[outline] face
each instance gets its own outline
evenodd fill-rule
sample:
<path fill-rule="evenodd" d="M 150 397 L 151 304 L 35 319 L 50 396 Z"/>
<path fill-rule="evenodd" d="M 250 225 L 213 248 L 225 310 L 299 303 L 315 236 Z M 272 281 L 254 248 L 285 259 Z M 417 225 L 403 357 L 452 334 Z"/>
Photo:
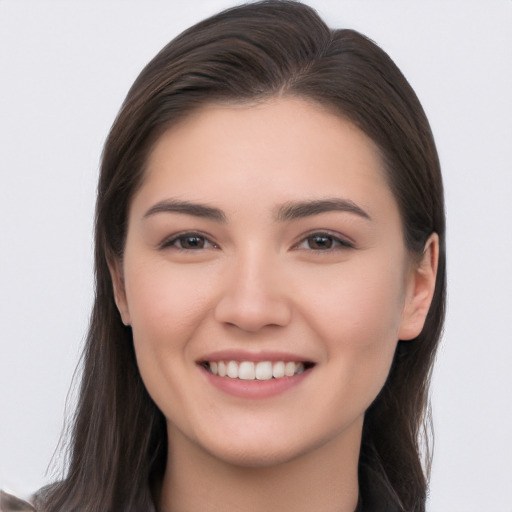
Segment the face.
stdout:
<path fill-rule="evenodd" d="M 131 325 L 139 369 L 147 389 L 167 419 L 170 442 L 193 445 L 198 450 L 228 462 L 256 466 L 276 464 L 314 452 L 318 447 L 358 444 L 364 413 L 385 383 L 398 340 L 419 335 L 431 294 L 420 266 L 413 265 L 406 249 L 397 205 L 387 185 L 381 160 L 374 143 L 352 124 L 308 102 L 288 98 L 250 106 L 207 106 L 162 135 L 149 157 L 145 179 L 131 204 L 123 263 L 112 267 L 118 305 L 124 321 Z"/>

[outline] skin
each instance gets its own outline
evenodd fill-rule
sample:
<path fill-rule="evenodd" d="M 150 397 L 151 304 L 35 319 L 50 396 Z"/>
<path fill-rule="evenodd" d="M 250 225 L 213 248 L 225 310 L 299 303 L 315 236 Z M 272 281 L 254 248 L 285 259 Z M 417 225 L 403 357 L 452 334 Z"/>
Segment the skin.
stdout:
<path fill-rule="evenodd" d="M 354 511 L 358 500 L 357 468 L 364 413 L 386 381 L 398 339 L 413 339 L 421 331 L 434 289 L 438 241 L 432 234 L 419 261 L 411 257 L 404 245 L 401 221 L 397 206 L 385 179 L 382 163 L 374 143 L 354 125 L 312 103 L 296 98 L 279 98 L 255 105 L 213 105 L 203 108 L 166 132 L 157 142 L 149 158 L 144 182 L 131 203 L 124 261 L 111 264 L 117 303 L 124 322 L 131 325 L 139 368 L 148 391 L 167 419 L 170 451 L 160 501 L 162 511 L 304 511 L 333 512 Z M 234 396 L 213 386 L 198 361 L 219 350 L 236 350 L 254 357 L 263 352 L 283 352 L 314 364 L 298 384 L 268 399 Z M 303 216 L 283 215 L 283 209 L 295 203 L 328 200 L 347 200 L 353 211 L 331 210 Z M 169 201 L 197 203 L 216 209 L 217 219 L 168 208 Z"/>

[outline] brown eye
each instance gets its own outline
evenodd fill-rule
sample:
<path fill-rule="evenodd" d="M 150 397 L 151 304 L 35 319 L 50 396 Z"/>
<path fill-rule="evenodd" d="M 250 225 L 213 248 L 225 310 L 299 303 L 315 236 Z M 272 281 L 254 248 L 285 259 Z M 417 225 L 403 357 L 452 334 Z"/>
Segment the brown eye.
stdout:
<path fill-rule="evenodd" d="M 162 248 L 172 248 L 180 250 L 189 251 L 195 251 L 217 247 L 204 236 L 200 234 L 196 233 L 185 233 L 174 237 L 161 245 Z"/>
<path fill-rule="evenodd" d="M 326 235 L 314 235 L 307 238 L 308 248 L 316 250 L 320 250 L 331 249 L 334 243 L 333 237 Z"/>
<path fill-rule="evenodd" d="M 195 235 L 191 235 L 189 236 L 183 236 L 178 238 L 177 241 L 181 249 L 201 249 L 205 247 L 206 241 L 204 237 Z"/>
<path fill-rule="evenodd" d="M 303 249 L 317 251 L 324 251 L 341 249 L 352 248 L 354 247 L 352 243 L 342 238 L 329 233 L 318 232 L 310 235 L 303 239 L 296 247 L 298 249 Z"/>

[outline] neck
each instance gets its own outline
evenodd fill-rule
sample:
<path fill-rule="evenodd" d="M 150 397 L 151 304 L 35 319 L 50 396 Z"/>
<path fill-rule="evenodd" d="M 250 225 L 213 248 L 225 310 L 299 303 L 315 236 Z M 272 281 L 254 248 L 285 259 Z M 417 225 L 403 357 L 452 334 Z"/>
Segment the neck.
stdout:
<path fill-rule="evenodd" d="M 246 512 L 281 512 L 291 510 L 295 512 L 354 512 L 358 499 L 358 479 L 357 474 L 362 424 L 356 424 L 352 431 L 289 461 L 269 466 L 250 467 L 232 464 L 217 458 L 182 436 L 179 432 L 169 429 L 169 454 L 160 499 L 160 511 L 165 512 L 238 512 L 242 509 Z"/>

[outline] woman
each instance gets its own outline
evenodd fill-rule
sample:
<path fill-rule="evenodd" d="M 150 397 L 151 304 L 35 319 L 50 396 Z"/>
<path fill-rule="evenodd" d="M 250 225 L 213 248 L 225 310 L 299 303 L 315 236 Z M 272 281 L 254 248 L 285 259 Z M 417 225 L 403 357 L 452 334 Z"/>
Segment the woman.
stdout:
<path fill-rule="evenodd" d="M 67 478 L 39 493 L 36 507 L 41 511 L 217 510 L 422 511 L 425 505 L 429 459 L 422 465 L 419 441 L 428 422 L 427 406 L 429 378 L 444 316 L 445 272 L 443 192 L 438 160 L 429 125 L 414 92 L 386 54 L 363 36 L 350 30 L 329 30 L 313 11 L 300 3 L 271 1 L 233 8 L 198 24 L 177 37 L 148 64 L 133 85 L 106 141 L 99 183 L 96 218 L 96 297 L 84 356 L 83 378 L 70 449 L 70 463 Z"/>

